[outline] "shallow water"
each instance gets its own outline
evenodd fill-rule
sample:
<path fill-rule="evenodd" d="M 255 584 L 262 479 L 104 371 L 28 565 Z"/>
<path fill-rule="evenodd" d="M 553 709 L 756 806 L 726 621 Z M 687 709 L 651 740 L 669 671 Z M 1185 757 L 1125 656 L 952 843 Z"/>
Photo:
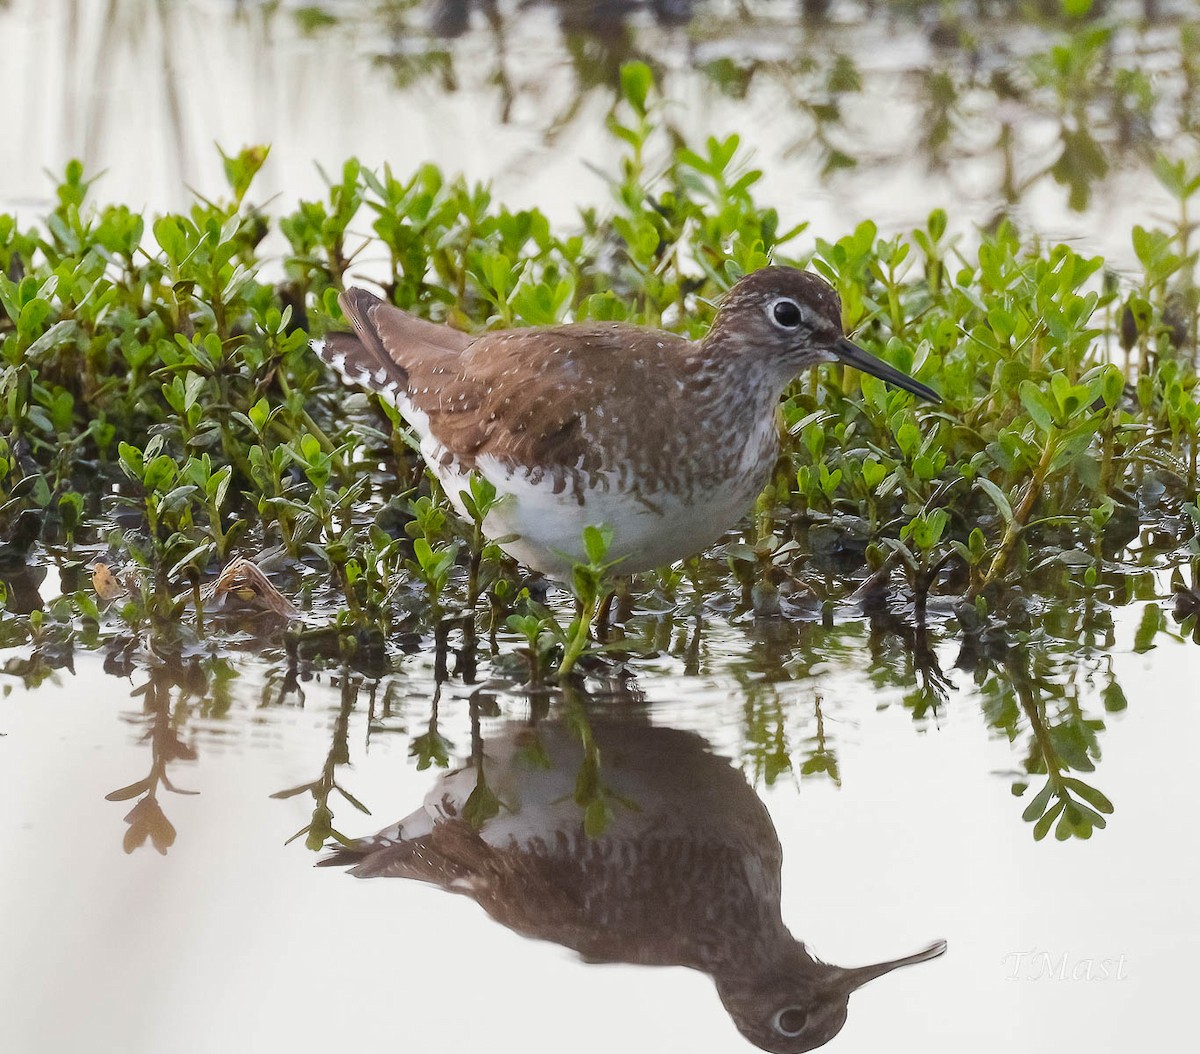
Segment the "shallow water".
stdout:
<path fill-rule="evenodd" d="M 472 900 L 406 878 L 356 880 L 288 838 L 312 820 L 312 795 L 272 796 L 331 776 L 370 811 L 369 817 L 332 792 L 333 826 L 350 837 L 368 836 L 416 810 L 443 774 L 412 757 L 414 737 L 428 735 L 434 685 L 428 656 L 410 656 L 378 684 L 335 671 L 305 673 L 291 691 L 268 653 L 230 666 L 204 659 L 210 673 L 107 676 L 93 653 L 29 691 L 10 676 L 0 705 L 3 873 L 0 919 L 0 1008 L 10 1051 L 256 1049 L 318 1051 L 339 1043 L 431 1050 L 454 1046 L 545 1051 L 562 1049 L 747 1050 L 704 974 L 677 967 L 587 965 L 559 944 L 525 938 L 488 918 Z M 590 706 L 616 830 L 661 810 L 702 843 L 754 822 L 714 816 L 701 795 L 659 794 L 675 777 L 636 768 L 619 736 L 645 737 L 661 757 L 710 779 L 732 758 L 727 808 L 751 818 L 761 798 L 782 846 L 781 918 L 824 961 L 851 966 L 908 954 L 943 936 L 947 954 L 876 980 L 850 998 L 848 1024 L 830 1050 L 1004 1051 L 1021 1037 L 1038 1036 L 1034 1049 L 1123 1049 L 1137 1042 L 1172 1050 L 1200 918 L 1190 886 L 1196 863 L 1187 803 L 1195 799 L 1190 757 L 1200 729 L 1191 686 L 1195 645 L 1160 631 L 1150 653 L 1133 650 L 1144 604 L 1117 609 L 1112 646 L 1079 651 L 1060 642 L 1040 674 L 1049 687 L 1029 711 L 1052 730 L 1069 726 L 1071 711 L 1100 723 L 1097 771 L 1080 774 L 1115 803 L 1108 828 L 1085 840 L 1035 842 L 1021 812 L 1043 780 L 1024 773 L 1036 750 L 1027 714 L 999 733 L 995 698 L 953 666 L 960 642 L 935 629 L 933 651 L 952 684 L 945 703 L 914 717 L 904 649 L 860 620 L 732 627 L 713 619 L 702 631 L 695 673 L 668 655 L 637 665 L 635 684 Z M 519 827 L 537 812 L 529 771 L 511 761 L 511 743 L 540 734 L 568 798 L 577 777 L 569 702 L 451 682 L 442 685 L 436 716 L 454 766 L 472 757 L 472 717 L 502 821 Z M 174 835 L 142 811 L 146 844 L 125 852 L 131 800 L 104 797 L 156 772 L 167 777 L 155 794 Z M 1101 698 L 1110 674 L 1122 687 L 1128 708 L 1108 714 Z M 582 824 L 580 805 L 553 801 L 559 823 Z M 770 758 L 793 760 L 767 785 Z M 660 747 L 676 736 L 690 744 L 682 755 Z M 699 761 L 704 740 L 719 758 Z"/>

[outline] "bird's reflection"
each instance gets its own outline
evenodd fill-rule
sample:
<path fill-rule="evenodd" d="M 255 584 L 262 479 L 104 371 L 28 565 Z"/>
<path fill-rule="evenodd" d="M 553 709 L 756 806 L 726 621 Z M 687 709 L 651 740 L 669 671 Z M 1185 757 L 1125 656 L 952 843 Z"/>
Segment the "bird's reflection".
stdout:
<path fill-rule="evenodd" d="M 476 720 L 471 762 L 440 777 L 420 808 L 374 836 L 339 851 L 322 864 L 352 864 L 356 877 L 396 877 L 422 880 L 474 898 L 493 918 L 517 932 L 571 947 L 587 961 L 687 966 L 711 974 L 723 1004 L 746 1039 L 767 1051 L 800 1052 L 823 1045 L 842 1029 L 851 991 L 894 968 L 936 957 L 946 949 L 944 940 L 904 958 L 850 970 L 819 962 L 791 935 L 780 915 L 782 849 L 768 811 L 738 770 L 694 732 L 652 724 L 636 702 L 617 709 L 570 697 L 542 720 L 504 721 L 483 739 Z"/>

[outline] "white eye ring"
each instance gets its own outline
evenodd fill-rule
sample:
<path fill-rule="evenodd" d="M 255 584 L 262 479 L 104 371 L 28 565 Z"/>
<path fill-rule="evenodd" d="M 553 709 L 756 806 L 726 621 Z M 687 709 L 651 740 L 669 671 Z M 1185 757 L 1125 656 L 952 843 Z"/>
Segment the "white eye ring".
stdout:
<path fill-rule="evenodd" d="M 798 1036 L 806 1029 L 808 1013 L 806 1007 L 794 1006 L 788 1006 L 777 1011 L 772 1019 L 772 1026 L 777 1033 L 790 1038 Z"/>
<path fill-rule="evenodd" d="M 804 320 L 804 312 L 800 305 L 793 299 L 789 297 L 779 297 L 769 303 L 767 309 L 768 316 L 772 323 L 778 328 L 788 331 L 798 328 Z"/>

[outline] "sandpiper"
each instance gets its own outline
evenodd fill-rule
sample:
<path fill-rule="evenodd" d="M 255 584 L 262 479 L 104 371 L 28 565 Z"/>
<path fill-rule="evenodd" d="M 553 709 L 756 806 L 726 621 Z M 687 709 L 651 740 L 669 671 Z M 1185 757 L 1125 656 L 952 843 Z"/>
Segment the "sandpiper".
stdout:
<path fill-rule="evenodd" d="M 911 955 L 853 969 L 822 963 L 788 930 L 781 913 L 783 852 L 771 816 L 740 770 L 696 733 L 654 724 L 631 697 L 612 705 L 568 691 L 567 698 L 586 707 L 587 748 L 596 767 L 588 782 L 608 805 L 607 820 L 589 825 L 590 806 L 580 801 L 586 755 L 579 728 L 562 718 L 507 720 L 473 742 L 471 764 L 441 774 L 421 807 L 373 836 L 340 846 L 322 865 L 353 864 L 356 877 L 394 877 L 427 882 L 474 899 L 496 920 L 520 933 L 571 947 L 589 961 L 689 967 L 711 975 L 721 1001 L 744 1037 L 764 1050 L 785 1054 L 809 1051 L 829 1041 L 846 1023 L 850 995 L 864 984 L 900 967 L 933 959 L 947 950 L 942 939 Z M 493 815 L 480 816 L 471 803 L 482 786 L 504 805 Z M 828 921 L 847 905 L 792 899 Z M 824 855 L 819 846 L 808 846 L 813 890 Z"/>
<path fill-rule="evenodd" d="M 805 367 L 839 360 L 926 399 L 940 401 L 937 393 L 855 345 L 842 333 L 840 297 L 816 274 L 787 267 L 767 267 L 745 276 L 725 295 L 709 333 L 698 343 L 668 332 L 622 323 L 582 323 L 471 334 L 414 317 L 361 288 L 347 289 L 338 300 L 356 333 L 331 334 L 316 350 L 351 383 L 376 390 L 396 406 L 418 436 L 423 457 L 460 513 L 466 515 L 460 496 L 474 471 L 493 483 L 501 499 L 484 522 L 484 533 L 523 564 L 552 578 L 569 579 L 572 564 L 583 559 L 581 535 L 587 525 L 606 525 L 614 534 L 608 556 L 622 575 L 664 566 L 704 550 L 736 523 L 767 483 L 779 453 L 777 407 L 786 385 Z"/>

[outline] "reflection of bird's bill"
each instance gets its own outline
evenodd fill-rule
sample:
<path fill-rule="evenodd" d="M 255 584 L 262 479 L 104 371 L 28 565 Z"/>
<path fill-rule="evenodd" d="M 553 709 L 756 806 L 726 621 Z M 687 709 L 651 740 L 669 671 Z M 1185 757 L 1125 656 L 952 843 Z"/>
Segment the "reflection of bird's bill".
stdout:
<path fill-rule="evenodd" d="M 947 948 L 947 942 L 943 939 L 939 939 L 923 949 L 910 955 L 897 959 L 855 968 L 840 968 L 836 978 L 836 987 L 847 995 L 865 984 L 898 968 L 929 960 L 943 954 Z"/>
<path fill-rule="evenodd" d="M 941 403 L 941 398 L 938 393 L 882 360 L 869 353 L 846 338 L 841 338 L 831 350 L 841 362 L 935 403 Z"/>

